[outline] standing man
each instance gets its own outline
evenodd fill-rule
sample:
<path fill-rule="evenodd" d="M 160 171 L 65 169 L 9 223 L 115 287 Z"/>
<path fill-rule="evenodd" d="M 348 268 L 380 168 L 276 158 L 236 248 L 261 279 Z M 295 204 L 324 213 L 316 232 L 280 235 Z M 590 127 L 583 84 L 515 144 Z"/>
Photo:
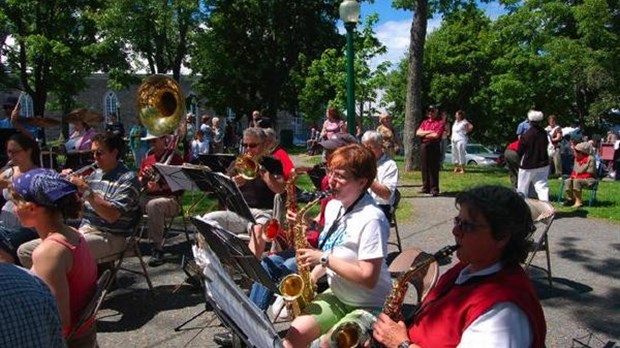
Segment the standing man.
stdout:
<path fill-rule="evenodd" d="M 89 246 L 94 259 L 98 260 L 114 254 L 122 252 L 125 248 L 126 238 L 135 227 L 140 218 L 138 202 L 139 194 L 139 186 L 135 172 L 131 171 L 119 160 L 124 146 L 123 140 L 111 133 L 98 133 L 93 138 L 91 148 L 95 162 L 98 167 L 93 173 L 85 177 L 75 176 L 70 177 L 70 181 L 77 186 L 79 194 L 84 202 L 84 214 L 79 229 Z M 41 242 L 40 238 L 19 246 L 18 256 L 23 266 L 28 268 L 32 266 L 32 252 Z M 65 175 L 72 171 L 66 170 Z"/>
<path fill-rule="evenodd" d="M 398 169 L 395 161 L 389 157 L 384 153 L 383 138 L 379 132 L 375 131 L 366 131 L 362 137 L 362 144 L 369 149 L 374 155 L 377 161 L 377 174 L 375 179 L 371 184 L 368 191 L 377 204 L 383 211 L 388 221 L 391 221 L 391 208 L 394 203 L 395 193 L 399 175 Z"/>
<path fill-rule="evenodd" d="M 543 112 L 535 110 L 529 110 L 528 116 L 530 127 L 519 139 L 518 153 L 521 160 L 518 175 L 518 181 L 517 192 L 521 193 L 528 198 L 530 183 L 533 183 L 539 200 L 548 201 L 548 185 L 549 159 L 547 151 L 548 139 L 547 134 L 540 124 L 543 120 Z"/>
<path fill-rule="evenodd" d="M 439 196 L 439 180 L 440 158 L 440 144 L 445 127 L 444 122 L 440 119 L 438 110 L 435 106 L 430 105 L 427 113 L 428 117 L 423 121 L 415 134 L 421 138 L 421 168 L 423 185 L 419 193 L 435 196 Z"/>
<path fill-rule="evenodd" d="M 5 129 L 14 128 L 18 132 L 22 133 L 33 139 L 37 138 L 34 133 L 37 129 L 28 130 L 19 120 L 19 116 L 20 110 L 19 99 L 10 95 L 6 100 L 3 105 L 4 114 L 0 120 L 0 128 Z"/>
<path fill-rule="evenodd" d="M 265 156 L 268 144 L 265 133 L 262 128 L 252 127 L 244 130 L 242 146 L 246 154 L 260 165 L 255 178 L 249 178 L 242 176 L 235 166 L 234 161 L 228 169 L 228 174 L 236 184 L 247 203 L 257 224 L 252 224 L 246 219 L 231 211 L 216 211 L 205 214 L 202 219 L 210 220 L 228 231 L 241 235 L 249 235 L 250 239 L 249 247 L 259 260 L 265 247 L 265 241 L 262 237 L 263 227 L 272 217 L 273 202 L 275 194 L 284 192 L 285 186 L 281 162 L 273 157 Z"/>
<path fill-rule="evenodd" d="M 156 163 L 164 163 L 172 165 L 180 165 L 184 162 L 182 156 L 174 149 L 169 149 L 166 140 L 167 136 L 156 136 L 149 134 L 143 140 L 148 142 L 151 147 L 152 151 L 143 161 L 141 165 L 138 178 L 144 189 L 144 193 L 140 198 L 140 205 L 144 213 L 148 216 L 147 221 L 149 238 L 153 241 L 153 248 L 151 256 L 148 262 L 149 266 L 154 267 L 164 264 L 164 253 L 163 246 L 165 223 L 165 218 L 175 216 L 181 208 L 181 198 L 183 191 L 172 192 L 165 180 L 162 176 L 156 175 L 156 170 L 152 167 Z"/>
<path fill-rule="evenodd" d="M 211 123 L 210 116 L 206 114 L 204 114 L 201 119 L 201 122 L 200 129 L 203 133 L 204 137 L 204 140 L 208 142 L 211 145 L 213 142 L 213 130 L 211 126 Z M 210 147 L 209 152 L 210 153 L 212 152 Z"/>
<path fill-rule="evenodd" d="M 268 119 L 262 118 L 262 117 L 259 111 L 255 110 L 252 114 L 252 119 L 249 123 L 249 127 L 270 128 L 271 124 Z"/>

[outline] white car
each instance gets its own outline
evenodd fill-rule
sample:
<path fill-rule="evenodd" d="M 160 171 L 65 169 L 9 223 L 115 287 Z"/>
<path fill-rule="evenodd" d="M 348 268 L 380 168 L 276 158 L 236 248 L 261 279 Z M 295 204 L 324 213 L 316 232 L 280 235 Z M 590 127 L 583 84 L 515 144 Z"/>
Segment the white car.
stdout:
<path fill-rule="evenodd" d="M 472 143 L 467 145 L 466 150 L 466 164 L 469 165 L 494 166 L 498 166 L 503 164 L 503 155 L 495 153 L 481 144 Z M 449 164 L 453 164 L 452 160 L 451 145 L 447 145 L 444 161 L 444 163 Z"/>

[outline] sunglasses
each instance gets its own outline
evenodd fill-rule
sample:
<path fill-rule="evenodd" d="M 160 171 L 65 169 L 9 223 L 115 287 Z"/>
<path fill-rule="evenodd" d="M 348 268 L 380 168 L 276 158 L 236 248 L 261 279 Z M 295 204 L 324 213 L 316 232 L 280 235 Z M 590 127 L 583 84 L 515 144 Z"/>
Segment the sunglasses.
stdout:
<path fill-rule="evenodd" d="M 260 144 L 256 143 L 242 143 L 242 147 L 247 148 L 252 148 L 252 149 L 257 147 Z"/>
<path fill-rule="evenodd" d="M 454 217 L 454 227 L 458 227 L 462 232 L 468 233 L 473 231 L 477 228 L 483 227 L 486 225 L 478 224 L 477 224 L 464 220 L 457 216 L 458 217 Z"/>
<path fill-rule="evenodd" d="M 7 154 L 12 155 L 14 155 L 24 151 L 24 149 L 8 149 L 7 152 Z"/>
<path fill-rule="evenodd" d="M 103 156 L 106 152 L 102 150 L 95 150 L 97 151 L 92 151 L 92 155 L 95 157 L 99 157 Z"/>

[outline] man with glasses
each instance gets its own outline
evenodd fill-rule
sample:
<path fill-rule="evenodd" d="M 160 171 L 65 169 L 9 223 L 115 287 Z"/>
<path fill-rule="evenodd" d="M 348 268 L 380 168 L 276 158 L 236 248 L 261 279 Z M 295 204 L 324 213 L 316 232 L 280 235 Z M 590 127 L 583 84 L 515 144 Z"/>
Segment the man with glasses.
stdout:
<path fill-rule="evenodd" d="M 252 225 L 248 220 L 231 211 L 218 211 L 207 213 L 202 217 L 206 220 L 212 222 L 231 232 L 241 235 L 246 234 L 250 236 L 249 246 L 259 260 L 265 246 L 265 241 L 262 237 L 263 227 L 272 217 L 272 211 L 275 194 L 284 192 L 285 186 L 281 161 L 265 155 L 267 150 L 266 136 L 262 128 L 252 127 L 244 131 L 242 144 L 245 154 L 258 163 L 259 167 L 255 178 L 249 179 L 241 175 L 234 162 L 228 169 L 228 174 L 238 187 L 249 207 L 257 224 Z"/>
<path fill-rule="evenodd" d="M 84 213 L 78 230 L 84 235 L 93 256 L 97 260 L 124 251 L 127 234 L 133 230 L 140 216 L 138 202 L 140 188 L 135 173 L 131 171 L 119 160 L 123 151 L 124 143 L 122 139 L 111 133 L 98 133 L 93 138 L 91 148 L 97 169 L 91 174 L 84 177 L 78 175 L 72 176 L 68 179 L 78 187 L 78 192 L 84 203 Z M 18 256 L 23 266 L 29 268 L 32 264 L 32 252 L 42 241 L 38 239 L 19 246 Z M 63 174 L 69 174 L 72 170 L 65 170 Z"/>
<path fill-rule="evenodd" d="M 143 211 L 148 217 L 147 221 L 149 237 L 153 242 L 153 248 L 151 256 L 148 263 L 152 268 L 164 264 L 164 253 L 163 246 L 165 227 L 165 218 L 175 216 L 179 211 L 181 207 L 180 201 L 184 191 L 172 192 L 163 177 L 155 175 L 153 167 L 154 163 L 164 163 L 172 165 L 180 165 L 184 162 L 182 156 L 174 149 L 169 149 L 166 140 L 166 136 L 155 136 L 149 133 L 142 140 L 147 141 L 152 151 L 143 161 L 140 168 L 138 177 L 143 187 L 144 193 L 140 198 L 140 205 Z"/>

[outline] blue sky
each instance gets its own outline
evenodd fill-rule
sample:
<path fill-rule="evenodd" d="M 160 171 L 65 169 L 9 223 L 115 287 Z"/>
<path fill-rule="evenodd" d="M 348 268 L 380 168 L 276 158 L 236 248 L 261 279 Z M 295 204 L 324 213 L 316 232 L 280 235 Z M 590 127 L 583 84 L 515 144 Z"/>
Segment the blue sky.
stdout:
<path fill-rule="evenodd" d="M 391 0 L 375 0 L 375 4 L 370 4 L 365 2 L 361 4 L 361 16 L 362 18 L 375 12 L 379 14 L 379 21 L 374 29 L 377 37 L 387 48 L 388 53 L 376 59 L 371 65 L 375 66 L 379 63 L 386 60 L 392 62 L 394 67 L 405 55 L 409 45 L 409 35 L 413 12 L 391 8 Z M 490 18 L 494 19 L 505 12 L 501 5 L 494 3 L 489 4 L 479 4 L 485 10 Z M 427 30 L 430 33 L 441 25 L 441 18 L 436 17 L 429 20 Z M 343 27 L 340 23 L 338 27 Z"/>

